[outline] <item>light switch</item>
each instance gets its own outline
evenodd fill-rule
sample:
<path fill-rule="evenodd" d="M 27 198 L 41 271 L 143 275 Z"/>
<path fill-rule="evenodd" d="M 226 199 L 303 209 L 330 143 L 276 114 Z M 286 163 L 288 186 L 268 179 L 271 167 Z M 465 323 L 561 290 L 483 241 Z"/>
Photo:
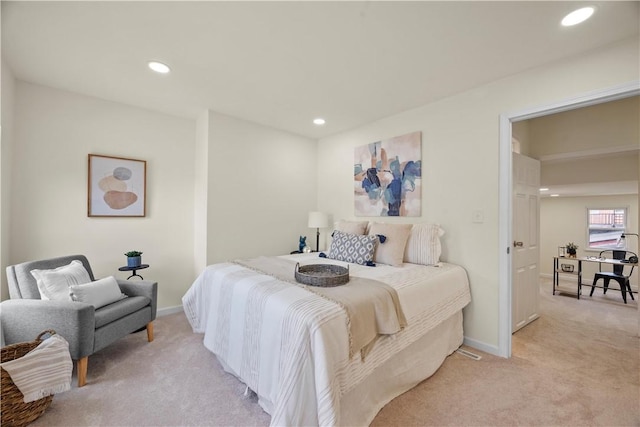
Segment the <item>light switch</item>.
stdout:
<path fill-rule="evenodd" d="M 484 212 L 481 210 L 474 210 L 472 213 L 472 221 L 475 223 L 483 223 L 484 221 Z"/>

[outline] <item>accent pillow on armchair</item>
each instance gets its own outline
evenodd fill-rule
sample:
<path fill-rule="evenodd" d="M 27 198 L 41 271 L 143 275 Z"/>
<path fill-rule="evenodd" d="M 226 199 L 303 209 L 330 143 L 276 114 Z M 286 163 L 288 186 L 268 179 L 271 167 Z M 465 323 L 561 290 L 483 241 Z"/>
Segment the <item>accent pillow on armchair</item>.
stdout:
<path fill-rule="evenodd" d="M 7 267 L 6 271 L 11 299 L 1 302 L 3 338 L 6 344 L 30 341 L 42 331 L 52 329 L 68 341 L 71 358 L 77 361 L 78 387 L 83 386 L 86 381 L 88 357 L 119 339 L 135 331 L 146 328 L 148 342 L 153 341 L 153 324 L 157 309 L 157 282 L 145 281 L 130 281 L 108 278 L 96 281 L 87 258 L 82 255 L 73 255 L 37 261 L 31 261 Z M 51 299 L 44 299 L 47 293 Z"/>
<path fill-rule="evenodd" d="M 89 274 L 83 265 L 79 260 L 73 260 L 70 264 L 53 269 L 48 270 L 34 269 L 29 272 L 36 278 L 38 289 L 43 300 L 71 300 L 69 290 L 70 286 L 76 284 L 83 284 L 91 281 Z"/>

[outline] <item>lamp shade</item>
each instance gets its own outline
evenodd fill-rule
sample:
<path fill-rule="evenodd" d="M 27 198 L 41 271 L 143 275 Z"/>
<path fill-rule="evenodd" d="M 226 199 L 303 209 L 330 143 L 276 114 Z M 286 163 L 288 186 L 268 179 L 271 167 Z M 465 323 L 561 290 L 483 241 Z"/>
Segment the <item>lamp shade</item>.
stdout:
<path fill-rule="evenodd" d="M 329 226 L 328 219 L 328 215 L 322 212 L 310 212 L 308 218 L 308 228 L 326 228 Z"/>

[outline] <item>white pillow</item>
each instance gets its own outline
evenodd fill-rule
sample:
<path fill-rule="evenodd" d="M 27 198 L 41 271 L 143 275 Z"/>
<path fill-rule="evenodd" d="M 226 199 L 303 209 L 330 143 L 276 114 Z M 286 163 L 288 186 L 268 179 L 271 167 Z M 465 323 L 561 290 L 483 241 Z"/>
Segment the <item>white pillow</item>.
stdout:
<path fill-rule="evenodd" d="M 70 291 L 72 300 L 86 303 L 92 305 L 97 309 L 104 306 L 128 297 L 122 293 L 114 276 L 110 276 L 102 279 L 84 284 L 70 286 Z"/>
<path fill-rule="evenodd" d="M 36 280 L 39 291 L 43 300 L 62 300 L 71 301 L 68 288 L 72 285 L 76 285 L 90 282 L 91 280 L 87 271 L 81 261 L 77 260 L 73 260 L 70 264 L 66 265 L 50 270 L 41 270 L 35 269 L 30 271 Z"/>
<path fill-rule="evenodd" d="M 444 230 L 437 224 L 415 224 L 412 229 L 407 242 L 404 257 L 404 261 L 408 263 L 427 265 L 436 265 L 440 261 L 441 251 L 441 244 L 440 237 L 444 234 Z"/>
<path fill-rule="evenodd" d="M 365 235 L 368 225 L 368 221 L 351 221 L 341 220 L 334 223 L 334 229 L 346 233 L 357 235 Z"/>
<path fill-rule="evenodd" d="M 377 245 L 374 257 L 374 262 L 396 266 L 400 266 L 403 262 L 405 248 L 412 226 L 411 224 L 372 223 L 369 229 L 368 235 L 382 235 L 387 239 L 380 239 L 380 244 Z"/>

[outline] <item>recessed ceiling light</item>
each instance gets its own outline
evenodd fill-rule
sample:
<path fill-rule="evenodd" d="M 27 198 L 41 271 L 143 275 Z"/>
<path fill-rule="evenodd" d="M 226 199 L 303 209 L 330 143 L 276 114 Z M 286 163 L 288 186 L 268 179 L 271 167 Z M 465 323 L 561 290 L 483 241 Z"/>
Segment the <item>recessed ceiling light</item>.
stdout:
<path fill-rule="evenodd" d="M 559 197 L 559 194 L 551 194 L 550 197 Z"/>
<path fill-rule="evenodd" d="M 324 125 L 325 123 L 325 119 L 321 118 L 315 118 L 313 121 L 314 124 L 319 125 Z"/>
<path fill-rule="evenodd" d="M 148 64 L 149 68 L 154 71 L 159 73 L 166 74 L 170 72 L 170 68 L 165 64 L 155 61 L 150 61 Z"/>
<path fill-rule="evenodd" d="M 562 26 L 571 26 L 576 25 L 586 20 L 591 17 L 595 10 L 594 7 L 583 7 L 585 8 L 578 9 L 570 13 L 563 18 L 561 22 Z"/>
<path fill-rule="evenodd" d="M 543 192 L 541 191 L 547 191 L 550 189 L 548 188 L 542 187 L 544 188 L 540 188 L 539 191 Z"/>

